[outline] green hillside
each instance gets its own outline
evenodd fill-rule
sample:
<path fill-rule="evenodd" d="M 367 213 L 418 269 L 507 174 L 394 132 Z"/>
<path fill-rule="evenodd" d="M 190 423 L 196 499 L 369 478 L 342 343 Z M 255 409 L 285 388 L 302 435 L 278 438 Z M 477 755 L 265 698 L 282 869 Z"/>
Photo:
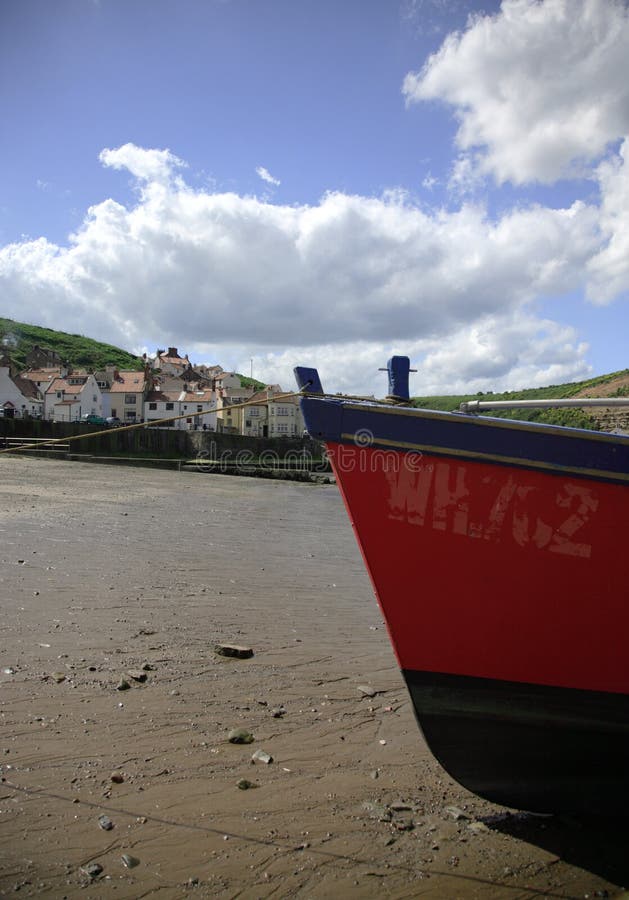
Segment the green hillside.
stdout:
<path fill-rule="evenodd" d="M 236 373 L 240 378 L 242 387 L 247 388 L 252 387 L 257 391 L 262 390 L 266 387 L 265 383 L 261 382 L 256 379 L 249 376 L 240 375 L 240 373 Z"/>
<path fill-rule="evenodd" d="M 35 345 L 56 351 L 64 362 L 74 367 L 92 370 L 102 369 L 108 364 L 114 365 L 123 370 L 140 370 L 144 367 L 142 359 L 114 346 L 91 339 L 81 335 L 67 333 L 0 317 L 0 343 L 19 370 L 25 368 L 25 359 L 30 349 Z M 255 379 L 240 375 L 243 387 L 253 386 L 257 391 L 263 389 L 266 385 Z"/>
<path fill-rule="evenodd" d="M 143 366 L 142 359 L 117 347 L 91 339 L 81 335 L 72 334 L 23 323 L 0 317 L 0 342 L 18 368 L 24 368 L 26 355 L 34 345 L 56 351 L 64 362 L 76 368 L 101 369 L 109 363 L 123 370 L 140 370 Z"/>
<path fill-rule="evenodd" d="M 625 383 L 629 376 L 629 370 L 621 370 L 584 381 L 505 392 L 480 392 L 473 394 L 414 397 L 411 401 L 415 407 L 448 411 L 457 411 L 461 403 L 470 400 L 490 401 L 564 399 L 587 393 L 593 396 L 600 395 L 600 388 L 607 385 L 606 396 L 623 396 L 627 394 Z M 492 410 L 480 413 L 484 415 L 570 426 L 598 430 L 599 426 L 596 417 L 580 409 L 571 409 L 538 410 L 534 409 Z"/>

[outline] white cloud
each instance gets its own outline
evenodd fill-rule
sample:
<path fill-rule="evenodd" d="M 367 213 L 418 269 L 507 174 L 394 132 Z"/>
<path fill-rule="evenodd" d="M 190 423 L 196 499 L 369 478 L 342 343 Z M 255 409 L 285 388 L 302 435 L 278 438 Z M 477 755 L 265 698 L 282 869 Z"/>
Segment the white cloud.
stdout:
<path fill-rule="evenodd" d="M 130 143 L 115 149 L 104 149 L 98 157 L 104 166 L 119 170 L 126 169 L 141 182 L 150 182 L 169 185 L 173 178 L 176 169 L 186 167 L 186 163 L 167 150 L 145 149 Z"/>
<path fill-rule="evenodd" d="M 499 14 L 470 18 L 466 32 L 450 34 L 420 72 L 408 73 L 402 88 L 408 102 L 440 100 L 454 107 L 460 124 L 455 142 L 479 172 L 492 175 L 499 184 L 508 181 L 518 185 L 534 181 L 551 183 L 561 177 L 579 174 L 583 164 L 597 160 L 611 144 L 629 132 L 629 80 L 626 73 L 629 56 L 629 14 L 620 0 L 503 0 Z"/>
<path fill-rule="evenodd" d="M 282 183 L 280 180 L 272 176 L 271 173 L 264 167 L 260 166 L 256 168 L 256 172 L 261 179 L 267 183 L 274 186 L 278 186 Z"/>
<path fill-rule="evenodd" d="M 596 303 L 608 303 L 617 296 L 629 290 L 629 140 L 625 140 L 618 156 L 601 164 L 597 173 L 601 189 L 602 200 L 600 216 L 600 226 L 606 241 L 605 246 L 590 262 L 588 268 L 589 279 L 588 288 L 588 296 Z"/>
<path fill-rule="evenodd" d="M 263 380 L 291 383 L 290 370 L 296 364 L 319 364 L 329 389 L 375 390 L 384 383 L 377 370 L 393 352 L 407 352 L 421 368 L 417 390 L 486 389 L 562 380 L 586 374 L 585 349 L 574 333 L 535 315 L 535 298 L 576 292 L 589 271 L 599 291 L 616 289 L 617 261 L 606 259 L 598 228 L 598 208 L 579 202 L 561 211 L 536 206 L 513 210 L 494 223 L 480 206 L 465 205 L 453 212 L 426 213 L 411 204 L 402 192 L 375 198 L 329 193 L 316 205 L 282 206 L 235 194 L 194 191 L 172 173 L 183 165 L 173 154 L 129 146 L 105 152 L 104 163 L 131 170 L 143 188 L 130 208 L 108 199 L 89 209 L 82 226 L 64 248 L 41 238 L 0 247 L 0 289 L 4 315 L 88 335 L 126 347 L 171 344 L 186 348 L 196 360 L 239 366 L 246 371 L 252 355 Z M 601 181 L 610 197 L 605 214 L 619 241 L 626 239 L 622 203 L 615 207 L 612 199 L 624 169 L 619 165 L 601 169 Z"/>

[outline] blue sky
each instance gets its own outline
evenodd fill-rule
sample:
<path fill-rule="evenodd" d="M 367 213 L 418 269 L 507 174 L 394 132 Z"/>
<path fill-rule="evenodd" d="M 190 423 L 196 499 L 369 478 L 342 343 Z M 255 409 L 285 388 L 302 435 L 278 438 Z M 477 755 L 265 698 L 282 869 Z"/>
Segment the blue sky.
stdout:
<path fill-rule="evenodd" d="M 509 0 L 483 3 L 473 0 L 73 0 L 11 0 L 0 5 L 0 101 L 4 138 L 0 145 L 0 314 L 96 337 L 139 351 L 174 344 L 195 360 L 248 370 L 251 357 L 257 377 L 289 386 L 292 364 L 318 364 L 329 389 L 383 390 L 377 369 L 392 352 L 408 352 L 416 365 L 415 392 L 494 389 L 562 381 L 625 367 L 629 239 L 624 143 L 629 127 L 629 19 L 621 0 Z"/>

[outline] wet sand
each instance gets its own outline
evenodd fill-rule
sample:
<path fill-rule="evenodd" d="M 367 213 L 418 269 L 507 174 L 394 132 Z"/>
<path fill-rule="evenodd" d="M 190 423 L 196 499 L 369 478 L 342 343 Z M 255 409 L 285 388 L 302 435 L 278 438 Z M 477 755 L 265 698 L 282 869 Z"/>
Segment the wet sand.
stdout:
<path fill-rule="evenodd" d="M 629 880 L 627 823 L 518 816 L 480 800 L 451 781 L 425 748 L 336 487 L 0 456 L 0 557 L 2 568 L 2 613 L 0 637 L 0 895 L 100 898 L 111 897 L 499 898 L 615 896 Z M 251 659 L 227 659 L 214 653 L 217 641 L 251 646 Z M 146 681 L 119 692 L 120 678 L 145 666 Z M 250 745 L 228 743 L 232 728 L 247 728 L 256 738 Z M 274 757 L 270 764 L 251 764 L 252 753 L 260 748 Z M 103 872 L 92 880 L 84 869 L 97 862 Z M 121 860 L 125 853 L 139 863 L 127 869 Z M 114 825 L 107 831 L 98 824 L 102 815 Z M 366 684 L 377 692 L 371 698 L 358 688 Z M 256 786 L 239 790 L 241 778 Z"/>

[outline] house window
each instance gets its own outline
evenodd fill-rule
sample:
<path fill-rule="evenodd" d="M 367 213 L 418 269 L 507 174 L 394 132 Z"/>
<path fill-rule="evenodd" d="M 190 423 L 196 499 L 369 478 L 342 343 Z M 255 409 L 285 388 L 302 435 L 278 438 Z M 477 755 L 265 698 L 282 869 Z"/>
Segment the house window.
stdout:
<path fill-rule="evenodd" d="M 280 416 L 285 416 L 289 414 L 288 409 L 287 407 L 278 407 L 277 410 L 277 415 Z"/>
<path fill-rule="evenodd" d="M 135 405 L 136 403 L 136 395 L 134 394 L 125 394 L 125 401 L 124 401 L 126 405 Z"/>
<path fill-rule="evenodd" d="M 167 402 L 165 405 L 166 410 L 173 410 L 174 408 L 174 403 L 172 402 Z"/>
<path fill-rule="evenodd" d="M 157 410 L 157 403 L 155 402 L 150 402 L 149 405 L 149 410 Z"/>

